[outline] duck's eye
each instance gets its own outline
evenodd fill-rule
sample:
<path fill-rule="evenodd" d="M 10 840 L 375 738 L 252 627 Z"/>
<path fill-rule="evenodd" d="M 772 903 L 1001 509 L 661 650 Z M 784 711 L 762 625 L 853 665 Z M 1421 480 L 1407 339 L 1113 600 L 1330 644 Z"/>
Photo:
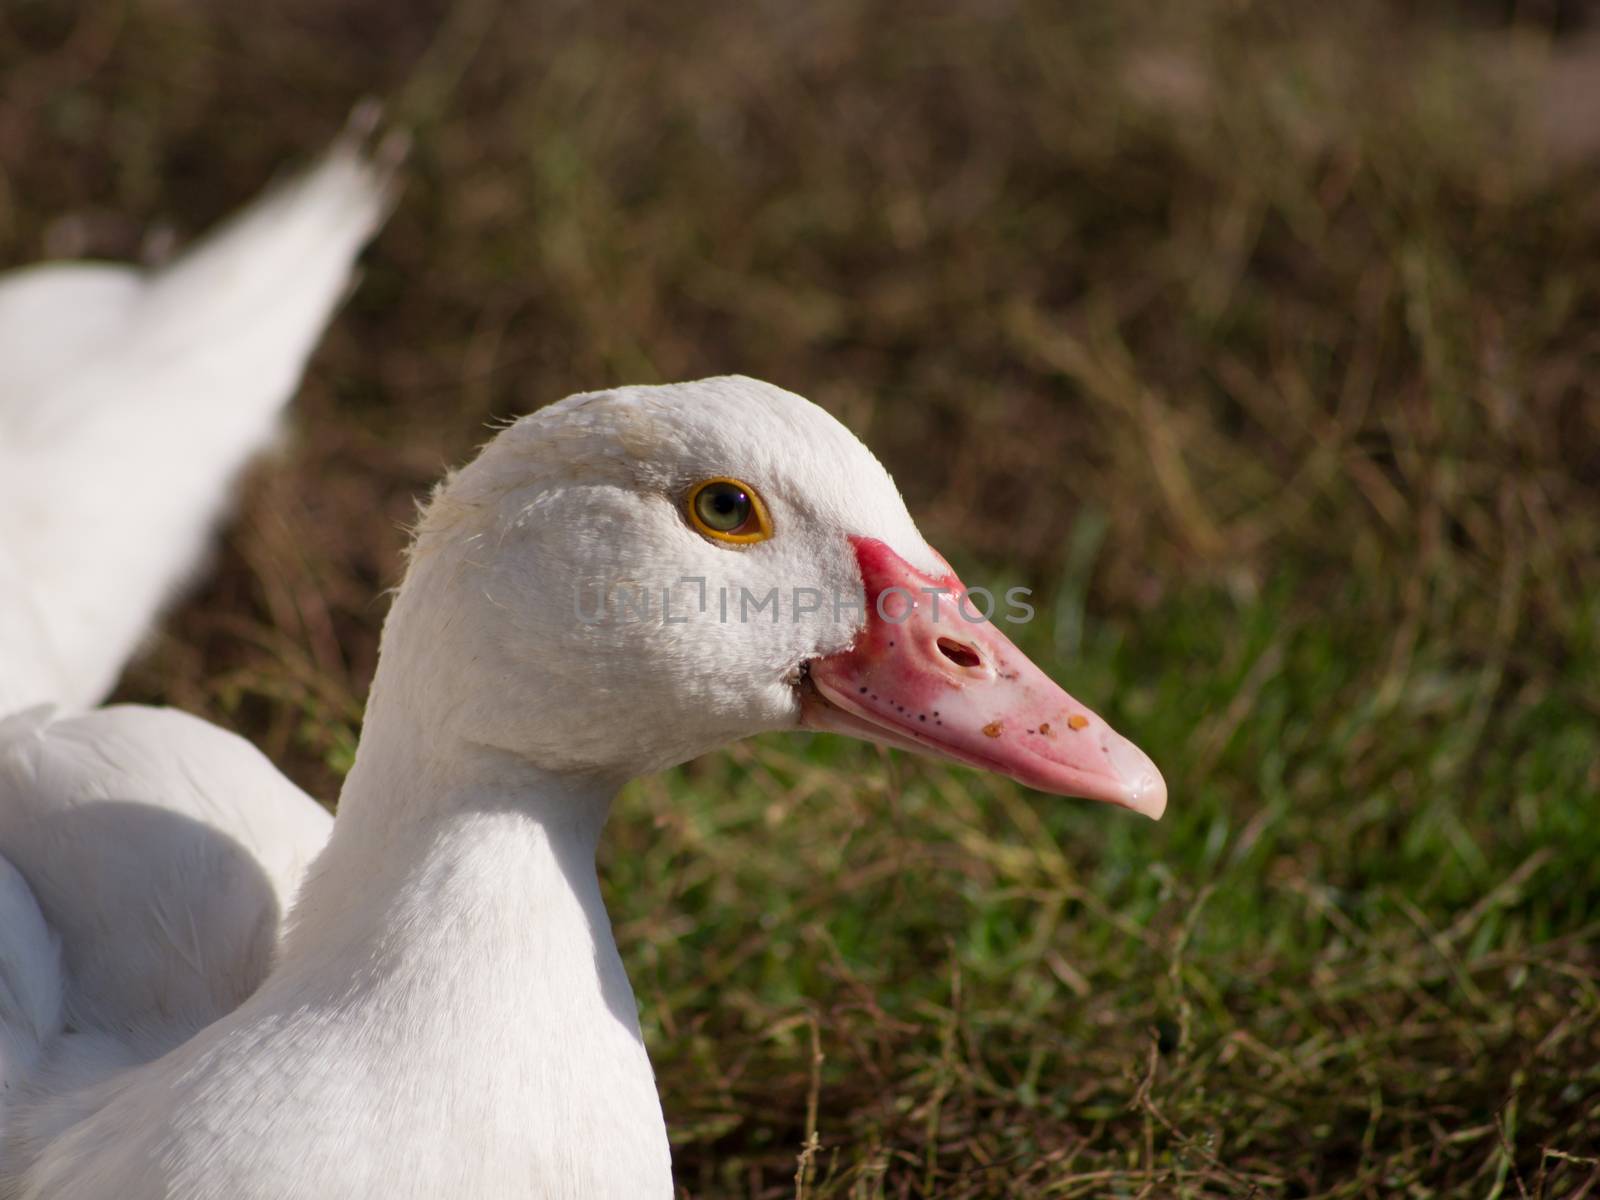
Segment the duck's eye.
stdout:
<path fill-rule="evenodd" d="M 766 509 L 759 495 L 748 485 L 735 479 L 717 478 L 697 484 L 689 493 L 687 511 L 691 522 L 700 533 L 717 540 L 740 543 L 759 542 L 771 536 L 771 527 Z"/>

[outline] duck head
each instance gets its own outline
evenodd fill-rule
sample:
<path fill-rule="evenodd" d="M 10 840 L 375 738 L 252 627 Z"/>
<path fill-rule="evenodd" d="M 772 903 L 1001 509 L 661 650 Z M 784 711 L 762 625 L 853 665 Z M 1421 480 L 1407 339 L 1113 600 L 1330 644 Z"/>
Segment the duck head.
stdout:
<path fill-rule="evenodd" d="M 428 689 L 430 722 L 417 736 L 453 735 L 561 771 L 623 778 L 659 769 L 756 732 L 800 728 L 836 731 L 994 771 L 1039 790 L 1105 801 L 1159 818 L 1166 788 L 1152 761 L 1025 657 L 986 616 L 1006 599 L 972 594 L 918 532 L 886 470 L 844 425 L 797 395 L 749 378 L 726 377 L 668 386 L 634 387 L 577 395 L 533 413 L 503 430 L 472 463 L 442 484 L 423 514 L 391 625 L 406 625 L 411 687 Z"/>

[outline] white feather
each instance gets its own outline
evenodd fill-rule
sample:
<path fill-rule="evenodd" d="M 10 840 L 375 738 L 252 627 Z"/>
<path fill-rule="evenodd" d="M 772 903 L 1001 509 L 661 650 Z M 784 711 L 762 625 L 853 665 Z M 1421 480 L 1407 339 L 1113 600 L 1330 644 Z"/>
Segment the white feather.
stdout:
<path fill-rule="evenodd" d="M 368 159 L 352 135 L 341 140 L 315 169 L 276 190 L 169 264 L 152 272 L 107 265 L 53 264 L 0 276 L 0 665 L 0 714 L 45 701 L 85 708 L 102 699 L 164 602 L 194 567 L 240 468 L 267 443 L 329 316 L 349 285 L 354 258 L 388 208 L 388 166 Z"/>
<path fill-rule="evenodd" d="M 62 716 L 100 701 L 165 602 L 193 568 L 240 467 L 266 444 L 324 325 L 349 284 L 354 257 L 386 213 L 397 144 L 389 141 L 372 158 L 361 147 L 372 117 L 364 112 L 317 167 L 274 191 L 170 264 L 150 272 L 109 265 L 53 264 L 0 277 L 0 855 L 0 1196 L 15 1195 L 20 1169 L 80 1118 L 101 1083 L 180 1044 L 248 997 L 269 971 L 291 894 L 331 829 L 331 819 L 245 742 L 192 717 L 132 707 Z"/>
<path fill-rule="evenodd" d="M 298 869 L 275 829 L 241 834 L 239 814 L 299 811 L 289 788 L 247 747 L 185 718 L 123 710 L 64 723 L 29 715 L 1 743 L 0 806 L 21 815 L 0 833 L 0 847 L 25 874 L 53 881 L 35 891 L 71 962 L 91 963 L 87 995 L 69 988 L 63 1004 L 83 1025 L 51 1039 L 8 1103 L 10 1194 L 28 1200 L 288 1200 L 305 1197 L 666 1200 L 673 1192 L 668 1141 L 628 982 L 601 901 L 593 854 L 613 794 L 623 780 L 749 733 L 798 723 L 797 664 L 851 643 L 861 619 L 801 611 L 791 598 L 797 585 L 862 595 L 848 534 L 880 538 L 912 561 L 935 562 L 884 470 L 847 430 L 799 397 L 750 379 L 580 395 L 518 422 L 443 487 L 428 510 L 388 621 L 361 742 L 330 840 L 303 880 L 275 966 L 252 992 L 269 952 L 255 935 Z M 600 581 L 675 587 L 682 576 L 780 597 L 773 620 L 724 622 L 679 586 L 680 623 L 575 620 L 575 592 Z M 748 480 L 765 496 L 776 536 L 743 551 L 698 536 L 681 516 L 685 486 L 721 474 Z M 104 894 L 85 880 L 100 852 L 126 841 L 121 802 L 143 799 L 143 781 L 174 784 L 158 807 L 180 844 L 140 849 L 149 871 L 116 873 Z M 53 774 L 39 737 L 76 765 L 90 752 L 127 775 L 115 798 L 68 802 L 82 788 L 73 770 Z M 63 842 L 41 831 L 37 811 L 86 831 Z M 240 1005 L 195 1033 L 197 1022 L 248 992 Z"/>

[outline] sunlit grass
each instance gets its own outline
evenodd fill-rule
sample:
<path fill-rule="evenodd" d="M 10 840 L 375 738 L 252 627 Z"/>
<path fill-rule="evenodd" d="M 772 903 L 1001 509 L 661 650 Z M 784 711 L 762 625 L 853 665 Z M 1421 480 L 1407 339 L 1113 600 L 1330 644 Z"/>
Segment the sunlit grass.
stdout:
<path fill-rule="evenodd" d="M 19 4 L 0 43 L 0 254 L 134 253 L 153 222 L 193 232 L 327 136 L 359 93 L 387 94 L 418 136 L 407 194 L 310 378 L 286 452 L 258 474 L 212 576 L 132 674 L 125 697 L 183 705 L 244 731 L 319 796 L 338 792 L 413 498 L 501 418 L 582 388 L 744 370 L 812 395 L 861 431 L 897 475 L 924 530 L 973 581 L 1037 588 L 1039 620 L 1012 633 L 1073 691 L 1152 752 L 1173 795 L 1161 824 L 823 737 L 768 737 L 632 786 L 602 849 L 608 895 L 659 1073 L 682 1188 L 693 1197 L 1569 1196 L 1600 1185 L 1600 626 L 1599 181 L 1575 100 L 1549 82 L 1594 72 L 1583 39 L 1496 24 L 1503 6 L 1257 3 L 714 6 L 316 5 L 270 0 L 247 7 Z"/>
<path fill-rule="evenodd" d="M 1381 705 L 1382 644 L 1351 610 L 1296 608 L 1288 589 L 1248 603 L 1206 592 L 1178 595 L 1135 625 L 1098 621 L 1064 677 L 1165 753 L 1174 802 L 1163 825 L 1025 793 L 1002 782 L 837 744 L 775 739 L 637 786 L 624 804 L 606 854 L 610 896 L 664 1078 L 682 1080 L 680 1146 L 706 1149 L 704 1181 L 738 1187 L 723 1147 L 772 1143 L 772 1172 L 800 1140 L 812 1057 L 805 1015 L 817 1013 L 823 1052 L 819 1136 L 843 1195 L 885 1166 L 893 1179 L 929 1178 L 918 1194 L 1086 1193 L 1189 1178 L 1191 1194 L 1297 1191 L 1309 1176 L 1357 1195 L 1498 1169 L 1509 1105 L 1534 1162 L 1550 1130 L 1567 1129 L 1574 1154 L 1600 1114 L 1600 1063 L 1593 1051 L 1600 1006 L 1587 945 L 1600 929 L 1600 831 L 1587 808 L 1600 741 L 1593 716 L 1565 689 L 1506 704 L 1467 749 L 1447 731 L 1473 725 L 1474 694 L 1419 646 L 1420 668 Z M 1216 648 L 1218 659 L 1175 670 L 1199 645 Z"/>

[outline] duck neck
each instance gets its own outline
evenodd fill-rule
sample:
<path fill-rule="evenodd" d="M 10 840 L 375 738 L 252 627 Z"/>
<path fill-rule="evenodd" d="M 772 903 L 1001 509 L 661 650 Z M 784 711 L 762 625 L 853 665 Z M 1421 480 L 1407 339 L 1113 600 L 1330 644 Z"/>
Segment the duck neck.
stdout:
<path fill-rule="evenodd" d="M 341 1031 L 332 1041 L 350 1055 L 370 1095 L 418 1097 L 401 1139 L 447 1139 L 451 1161 L 488 1163 L 476 1194 L 498 1195 L 501 1180 L 526 1180 L 544 1189 L 559 1179 L 579 1194 L 653 1195 L 671 1190 L 665 1129 L 632 995 L 601 898 L 594 854 L 617 781 L 553 773 L 499 750 L 455 742 L 375 687 L 358 758 L 346 784 L 331 841 L 309 873 L 294 910 L 278 970 L 267 986 L 277 1011 L 322 1012 Z"/>
<path fill-rule="evenodd" d="M 534 955 L 546 967 L 557 950 L 566 957 L 547 983 L 569 999 L 580 999 L 585 985 L 606 986 L 610 1007 L 630 1029 L 638 1026 L 599 891 L 594 854 L 617 784 L 607 779 L 555 774 L 500 750 L 470 745 L 446 746 L 410 722 L 395 721 L 379 706 L 371 712 L 356 763 L 346 781 L 330 842 L 308 872 L 290 919 L 282 957 L 285 966 L 314 953 L 358 954 L 401 971 L 437 951 L 457 974 L 484 937 L 493 938 L 494 958 L 513 967 Z"/>

